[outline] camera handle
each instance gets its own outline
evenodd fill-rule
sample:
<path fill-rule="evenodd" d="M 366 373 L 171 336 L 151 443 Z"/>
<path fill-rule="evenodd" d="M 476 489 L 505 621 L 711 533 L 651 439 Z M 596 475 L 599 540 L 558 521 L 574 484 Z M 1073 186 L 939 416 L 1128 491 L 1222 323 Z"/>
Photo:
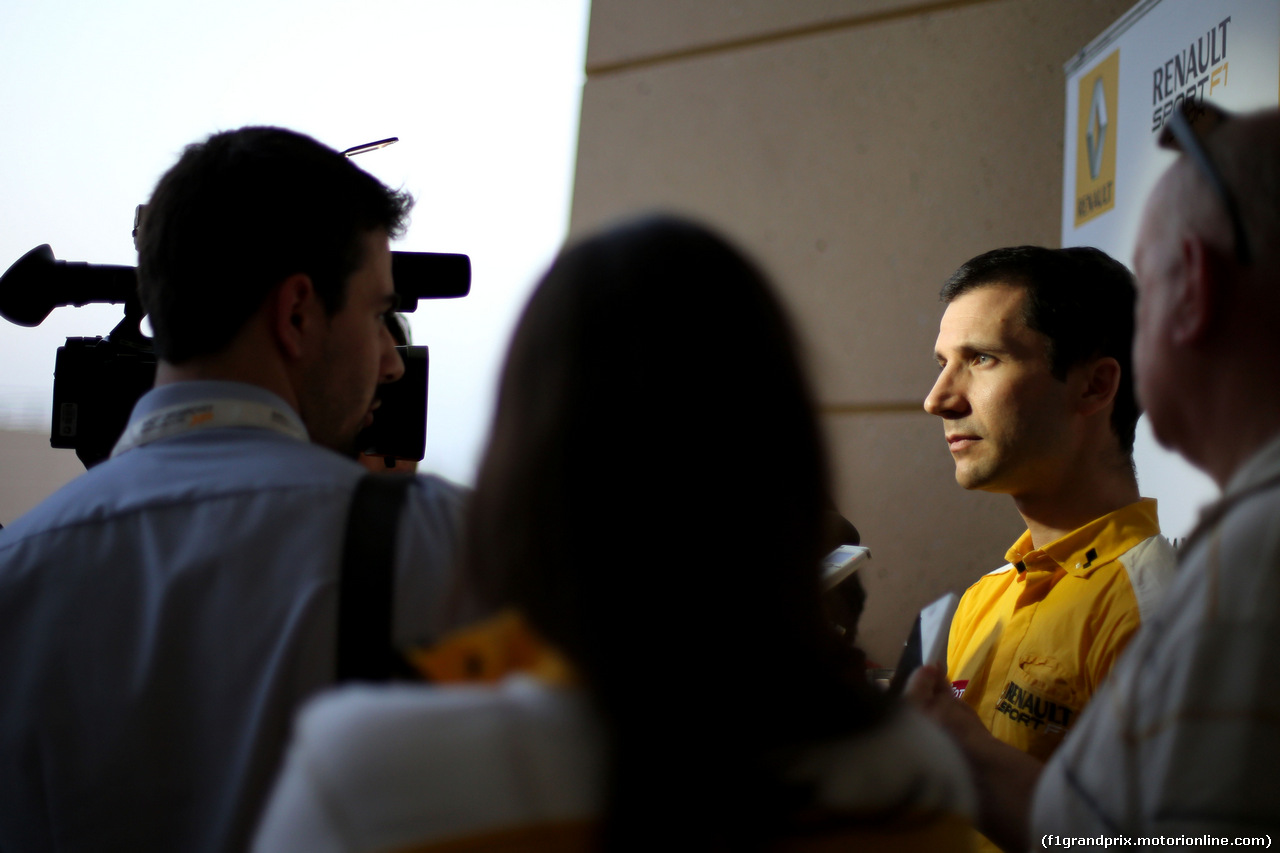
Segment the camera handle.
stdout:
<path fill-rule="evenodd" d="M 108 335 L 106 339 L 112 342 L 128 346 L 137 347 L 150 351 L 152 342 L 141 330 L 141 322 L 145 315 L 145 311 L 138 296 L 133 294 L 125 302 L 125 311 L 124 316 Z"/>

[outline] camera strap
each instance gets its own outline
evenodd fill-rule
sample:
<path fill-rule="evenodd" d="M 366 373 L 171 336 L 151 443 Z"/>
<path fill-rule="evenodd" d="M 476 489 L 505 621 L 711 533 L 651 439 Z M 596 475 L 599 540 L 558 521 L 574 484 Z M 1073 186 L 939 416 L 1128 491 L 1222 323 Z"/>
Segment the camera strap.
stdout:
<path fill-rule="evenodd" d="M 422 679 L 395 647 L 393 627 L 396 543 L 398 523 L 409 485 L 417 478 L 411 474 L 369 474 L 361 478 L 354 491 L 348 515 L 340 577 L 337 634 L 337 681 L 385 681 L 395 678 Z"/>
<path fill-rule="evenodd" d="M 130 424 L 112 450 L 112 458 L 139 446 L 193 430 L 226 427 L 247 427 L 269 429 L 304 441 L 308 441 L 308 435 L 295 419 L 275 407 L 254 401 L 227 399 L 209 399 L 162 408 Z"/>

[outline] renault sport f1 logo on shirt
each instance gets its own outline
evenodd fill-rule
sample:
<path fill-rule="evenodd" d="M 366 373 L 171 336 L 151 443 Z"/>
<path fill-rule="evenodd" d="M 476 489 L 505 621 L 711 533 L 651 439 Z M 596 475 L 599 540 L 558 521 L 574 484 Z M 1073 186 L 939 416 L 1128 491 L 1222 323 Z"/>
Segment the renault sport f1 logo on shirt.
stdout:
<path fill-rule="evenodd" d="M 1008 716 L 1013 722 L 1039 730 L 1043 725 L 1043 730 L 1049 733 L 1065 732 L 1078 710 L 1044 698 L 1011 681 L 1007 685 L 996 708 L 996 713 Z"/>

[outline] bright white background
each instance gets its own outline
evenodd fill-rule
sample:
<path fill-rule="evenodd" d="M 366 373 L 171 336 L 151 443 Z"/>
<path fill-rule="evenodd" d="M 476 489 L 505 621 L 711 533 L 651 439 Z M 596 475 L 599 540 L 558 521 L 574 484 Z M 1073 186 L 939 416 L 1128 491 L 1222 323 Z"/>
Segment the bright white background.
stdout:
<path fill-rule="evenodd" d="M 38 244 L 49 243 L 60 260 L 135 264 L 130 234 L 133 212 L 186 144 L 219 130 L 250 124 L 275 124 L 306 132 L 338 150 L 386 136 L 400 136 L 400 143 L 354 160 L 388 184 L 408 189 L 418 200 L 408 234 L 392 248 L 468 253 L 473 265 L 472 294 L 463 300 L 422 302 L 411 320 L 414 341 L 432 348 L 426 469 L 469 484 L 488 425 L 496 376 L 509 332 L 530 288 L 553 256 L 567 229 L 590 0 L 367 0 L 358 4 L 315 0 L 223 0 L 217 4 L 137 0 L 110 3 L 87 0 L 6 0 L 0 4 L 0 271 Z M 57 309 L 40 327 L 29 329 L 0 320 L 0 428 L 48 430 L 55 351 L 67 336 L 106 335 L 123 313 L 115 305 Z"/>

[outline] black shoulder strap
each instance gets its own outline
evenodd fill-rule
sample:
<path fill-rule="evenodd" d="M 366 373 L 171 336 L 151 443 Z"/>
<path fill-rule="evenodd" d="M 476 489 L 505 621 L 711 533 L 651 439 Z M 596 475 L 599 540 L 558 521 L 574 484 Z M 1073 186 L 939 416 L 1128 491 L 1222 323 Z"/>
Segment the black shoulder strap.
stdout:
<path fill-rule="evenodd" d="M 408 487 L 415 475 L 387 475 L 370 473 L 363 476 L 355 488 L 348 514 L 340 580 L 337 632 L 337 681 L 385 681 L 403 672 L 403 660 L 394 648 L 393 617 L 396 537 L 400 513 Z"/>

